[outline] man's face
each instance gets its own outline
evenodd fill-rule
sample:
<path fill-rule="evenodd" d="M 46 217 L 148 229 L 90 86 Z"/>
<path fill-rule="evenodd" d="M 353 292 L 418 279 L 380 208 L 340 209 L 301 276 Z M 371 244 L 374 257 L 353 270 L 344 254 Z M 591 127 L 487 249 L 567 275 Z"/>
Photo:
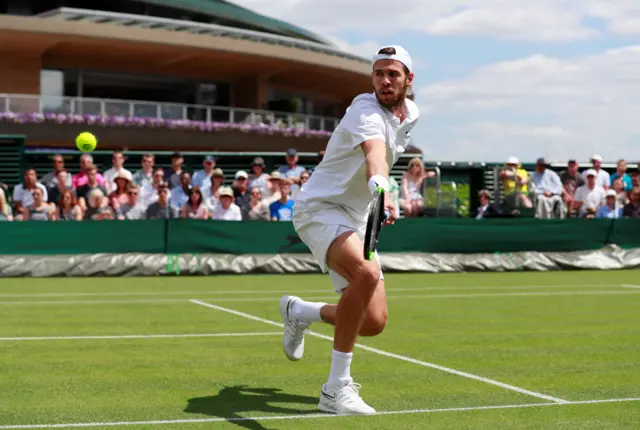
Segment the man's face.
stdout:
<path fill-rule="evenodd" d="M 123 154 L 117 153 L 115 153 L 112 157 L 112 162 L 113 166 L 117 168 L 121 168 L 124 162 L 124 158 Z"/>
<path fill-rule="evenodd" d="M 184 188 L 188 187 L 191 182 L 191 175 L 187 173 L 185 173 L 180 176 L 181 186 Z"/>
<path fill-rule="evenodd" d="M 174 167 L 174 169 L 180 168 L 183 164 L 184 160 L 182 157 L 175 157 L 173 158 L 172 159 L 172 167 Z"/>
<path fill-rule="evenodd" d="M 298 156 L 296 155 L 287 155 L 286 158 L 287 163 L 290 165 L 295 165 L 298 161 Z"/>
<path fill-rule="evenodd" d="M 88 182 L 92 185 L 96 183 L 97 181 L 97 171 L 95 170 L 91 170 L 87 172 L 87 176 Z"/>
<path fill-rule="evenodd" d="M 282 182 L 280 188 L 281 196 L 289 195 L 290 193 L 291 187 L 288 183 L 284 182 Z"/>
<path fill-rule="evenodd" d="M 85 170 L 90 163 L 92 161 L 87 157 L 81 157 L 80 161 L 80 165 L 82 170 Z"/>
<path fill-rule="evenodd" d="M 623 182 L 621 178 L 617 178 L 613 181 L 612 186 L 612 188 L 618 193 L 622 192 L 624 187 L 623 184 Z"/>
<path fill-rule="evenodd" d="M 591 175 L 588 175 L 587 178 L 587 182 L 590 187 L 596 186 L 595 185 L 596 180 L 595 176 Z"/>
<path fill-rule="evenodd" d="M 622 160 L 621 160 L 617 163 L 617 167 L 618 171 L 622 172 L 626 172 L 627 168 L 627 164 L 626 161 Z"/>
<path fill-rule="evenodd" d="M 136 204 L 139 192 L 138 189 L 129 189 L 128 194 L 128 196 L 129 204 L 133 206 L 134 205 Z"/>
<path fill-rule="evenodd" d="M 575 176 L 578 170 L 578 164 L 576 163 L 569 163 L 568 166 L 568 172 L 573 176 Z"/>
<path fill-rule="evenodd" d="M 606 199 L 606 204 L 611 208 L 613 208 L 615 205 L 616 198 L 613 196 L 608 196 Z"/>
<path fill-rule="evenodd" d="M 68 173 L 65 171 L 60 171 L 57 176 L 58 180 L 58 185 L 66 188 L 66 181 L 67 183 Z"/>
<path fill-rule="evenodd" d="M 154 159 L 150 157 L 144 157 L 142 160 L 142 165 L 143 169 L 148 171 L 148 170 L 152 168 L 154 163 Z"/>
<path fill-rule="evenodd" d="M 220 201 L 222 205 L 225 209 L 229 208 L 233 199 L 231 198 L 233 197 L 225 196 L 220 196 Z"/>
<path fill-rule="evenodd" d="M 24 177 L 25 184 L 32 185 L 33 185 L 37 182 L 37 178 L 35 170 L 31 169 L 25 172 Z"/>
<path fill-rule="evenodd" d="M 599 170 L 601 167 L 601 161 L 597 160 L 592 160 L 592 164 L 594 169 Z"/>
<path fill-rule="evenodd" d="M 160 170 L 157 170 L 153 175 L 153 181 L 156 185 L 160 183 L 164 180 L 164 172 Z"/>
<path fill-rule="evenodd" d="M 59 156 L 55 156 L 53 159 L 53 166 L 55 171 L 59 171 L 63 169 L 64 167 L 64 162 L 63 158 Z"/>
<path fill-rule="evenodd" d="M 489 200 L 485 194 L 481 194 L 479 199 L 482 206 L 486 205 L 489 201 Z"/>
<path fill-rule="evenodd" d="M 543 164 L 537 164 L 536 166 L 536 170 L 540 173 L 542 173 L 546 170 L 546 166 Z"/>
<path fill-rule="evenodd" d="M 640 192 L 634 192 L 630 193 L 629 199 L 635 204 L 638 204 L 640 201 Z"/>
<path fill-rule="evenodd" d="M 215 167 L 215 163 L 211 161 L 204 161 L 203 164 L 204 169 L 207 173 L 208 172 L 212 171 Z"/>
<path fill-rule="evenodd" d="M 244 177 L 238 177 L 237 180 L 238 187 L 243 190 L 246 189 L 246 188 L 248 184 L 248 179 Z"/>
<path fill-rule="evenodd" d="M 164 188 L 158 190 L 158 199 L 161 203 L 165 203 L 167 200 L 168 193 L 168 189 Z"/>
<path fill-rule="evenodd" d="M 375 63 L 372 78 L 373 84 L 378 102 L 383 106 L 390 108 L 400 105 L 404 100 L 407 90 L 413 79 L 413 74 L 406 75 L 403 64 L 395 60 L 380 60 Z"/>

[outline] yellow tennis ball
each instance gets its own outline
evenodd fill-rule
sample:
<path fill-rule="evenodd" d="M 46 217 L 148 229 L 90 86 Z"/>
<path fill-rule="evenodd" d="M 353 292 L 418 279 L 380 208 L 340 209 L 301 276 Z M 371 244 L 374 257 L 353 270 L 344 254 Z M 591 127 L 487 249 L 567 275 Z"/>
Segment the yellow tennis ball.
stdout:
<path fill-rule="evenodd" d="M 76 138 L 76 145 L 79 150 L 83 152 L 91 152 L 96 148 L 97 144 L 97 139 L 92 133 L 88 132 L 81 132 Z"/>

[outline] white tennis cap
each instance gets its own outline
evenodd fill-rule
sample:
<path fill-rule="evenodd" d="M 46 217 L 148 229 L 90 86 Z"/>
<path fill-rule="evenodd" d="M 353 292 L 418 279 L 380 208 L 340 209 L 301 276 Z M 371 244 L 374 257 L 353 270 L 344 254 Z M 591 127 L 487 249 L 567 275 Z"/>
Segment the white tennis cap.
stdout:
<path fill-rule="evenodd" d="M 373 57 L 373 64 L 380 60 L 395 60 L 400 62 L 405 65 L 408 69 L 411 74 L 413 71 L 412 60 L 409 54 L 403 47 L 396 45 L 388 45 L 390 46 L 385 46 L 379 49 L 377 53 Z M 388 53 L 380 53 L 383 51 L 388 51 Z"/>

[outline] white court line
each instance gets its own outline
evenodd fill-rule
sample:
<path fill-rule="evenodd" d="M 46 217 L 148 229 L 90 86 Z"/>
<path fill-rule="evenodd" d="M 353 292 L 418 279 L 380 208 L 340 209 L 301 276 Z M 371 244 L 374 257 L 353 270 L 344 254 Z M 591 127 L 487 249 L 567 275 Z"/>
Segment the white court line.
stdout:
<path fill-rule="evenodd" d="M 640 294 L 640 291 L 626 290 L 603 290 L 601 291 L 591 291 L 541 292 L 487 293 L 449 294 L 400 295 L 390 295 L 386 298 L 395 300 L 427 298 L 438 299 L 445 299 L 491 297 L 509 297 L 532 296 L 580 296 L 603 295 L 629 295 Z M 184 302 L 186 299 L 143 299 L 139 300 L 58 300 L 36 301 L 1 301 L 0 305 L 44 305 L 67 304 L 116 304 L 139 303 L 173 303 Z M 271 301 L 278 300 L 280 297 L 244 297 L 240 298 L 228 297 L 216 298 L 218 297 L 199 297 L 205 300 L 213 300 L 217 302 L 250 302 Z M 304 296 L 305 299 L 322 300 L 327 300 L 336 299 L 338 296 L 334 294 L 323 296 Z"/>
<path fill-rule="evenodd" d="M 640 289 L 640 285 L 621 284 L 619 285 L 624 288 Z"/>
<path fill-rule="evenodd" d="M 282 332 L 251 332 L 247 333 L 214 333 L 192 334 L 169 334 L 147 335 L 95 335 L 77 336 L 25 337 L 0 337 L 0 341 L 36 341 L 59 340 L 86 340 L 99 339 L 103 340 L 120 339 L 146 339 L 169 338 L 200 338 L 223 337 L 267 336 L 272 335 L 282 335 Z"/>
<path fill-rule="evenodd" d="M 469 373 L 431 363 L 392 353 L 360 344 L 354 345 L 361 349 L 381 355 L 426 367 L 435 369 L 467 378 L 479 381 L 524 394 L 558 403 L 566 403 L 566 400 L 535 392 L 487 378 Z M 192 303 L 256 321 L 283 328 L 283 324 L 231 309 L 196 300 L 190 300 Z M 333 341 L 332 337 L 309 331 L 309 335 L 328 340 Z"/>
<path fill-rule="evenodd" d="M 32 294 L 18 293 L 8 293 L 0 294 L 0 298 L 44 297 L 98 297 L 121 296 L 158 296 L 171 295 L 182 296 L 230 294 L 240 295 L 263 294 L 289 294 L 324 293 L 330 290 L 326 288 L 322 289 L 293 291 L 291 289 L 287 290 L 237 290 L 215 291 L 180 291 L 168 292 L 164 291 L 156 292 L 151 291 L 139 292 L 119 292 L 85 293 L 81 292 L 75 293 L 36 293 Z M 490 286 L 442 286 L 420 287 L 392 288 L 387 288 L 387 292 L 431 291 L 444 290 L 487 290 L 532 289 L 557 288 L 599 288 L 614 287 L 619 285 L 613 284 L 586 284 L 584 285 L 530 285 L 500 286 L 496 285 Z"/>
<path fill-rule="evenodd" d="M 306 414 L 271 416 L 243 417 L 225 417 L 166 420 L 103 422 L 70 423 L 60 424 L 34 424 L 12 425 L 0 425 L 0 430 L 21 429 L 77 428 L 88 427 L 104 427 L 127 426 L 188 424 L 201 423 L 230 422 L 265 421 L 341 418 L 337 415 L 315 413 L 313 414 Z M 542 403 L 482 406 L 429 409 L 400 410 L 379 412 L 374 415 L 401 415 L 458 412 L 513 409 L 576 405 L 630 402 L 640 401 L 640 397 L 621 399 L 590 400 L 584 401 L 572 401 L 561 404 L 557 403 Z"/>

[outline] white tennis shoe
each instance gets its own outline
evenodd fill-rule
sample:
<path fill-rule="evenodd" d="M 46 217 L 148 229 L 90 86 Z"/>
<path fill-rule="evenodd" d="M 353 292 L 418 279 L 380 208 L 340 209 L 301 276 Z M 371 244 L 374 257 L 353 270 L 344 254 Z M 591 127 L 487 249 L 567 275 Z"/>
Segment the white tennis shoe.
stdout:
<path fill-rule="evenodd" d="M 289 360 L 296 361 L 300 360 L 304 353 L 304 337 L 308 329 L 311 324 L 307 322 L 301 321 L 295 318 L 292 312 L 293 305 L 301 298 L 294 296 L 283 296 L 280 301 L 279 309 L 284 323 L 283 348 L 285 353 Z"/>
<path fill-rule="evenodd" d="M 360 384 L 354 383 L 352 379 L 341 381 L 334 386 L 323 385 L 318 407 L 320 411 L 340 415 L 371 415 L 376 413 L 375 409 L 365 403 L 359 394 Z"/>

